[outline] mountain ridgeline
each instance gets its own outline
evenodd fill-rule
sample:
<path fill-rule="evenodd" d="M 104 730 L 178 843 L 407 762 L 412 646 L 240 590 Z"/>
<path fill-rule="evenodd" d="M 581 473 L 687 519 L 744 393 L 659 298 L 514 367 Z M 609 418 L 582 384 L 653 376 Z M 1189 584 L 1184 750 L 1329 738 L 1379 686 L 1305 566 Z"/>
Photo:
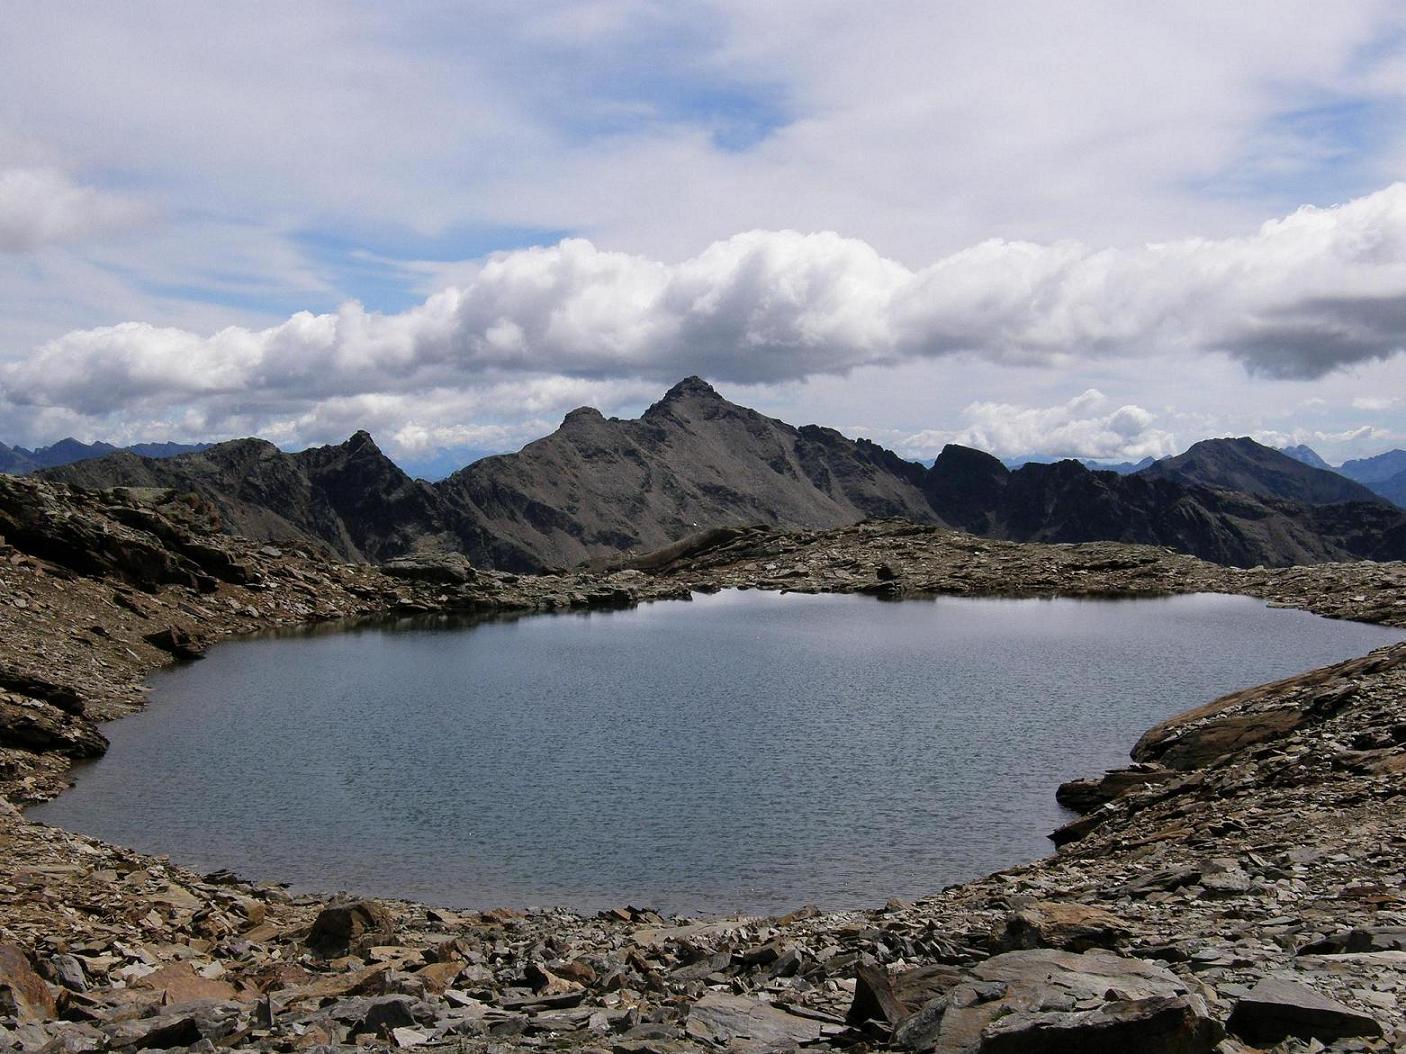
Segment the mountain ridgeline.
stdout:
<path fill-rule="evenodd" d="M 758 524 L 822 529 L 870 518 L 900 518 L 948 526 L 995 538 L 1059 542 L 1110 540 L 1159 544 L 1222 563 L 1242 566 L 1406 558 L 1406 513 L 1352 482 L 1243 439 L 1199 443 L 1178 466 L 1159 463 L 1132 475 L 1090 470 L 1074 460 L 1009 468 L 985 452 L 949 445 L 929 469 L 865 440 L 851 440 L 829 428 L 790 425 L 729 402 L 699 378 L 688 378 L 634 420 L 607 418 L 589 407 L 570 412 L 558 430 L 515 453 L 485 458 L 434 484 L 409 478 L 361 431 L 342 444 L 288 454 L 261 440 L 239 440 L 160 460 L 125 452 L 45 470 L 46 478 L 94 489 L 122 486 L 195 492 L 217 507 L 227 531 L 275 543 L 311 545 L 355 561 L 462 551 L 478 566 L 533 572 L 654 550 L 706 529 Z"/>
<path fill-rule="evenodd" d="M 208 448 L 209 444 L 192 445 L 172 443 L 141 443 L 121 448 L 102 442 L 87 444 L 70 437 L 61 440 L 49 446 L 32 449 L 13 447 L 0 443 L 0 472 L 20 475 L 100 457 L 123 451 L 150 458 L 167 458 Z"/>

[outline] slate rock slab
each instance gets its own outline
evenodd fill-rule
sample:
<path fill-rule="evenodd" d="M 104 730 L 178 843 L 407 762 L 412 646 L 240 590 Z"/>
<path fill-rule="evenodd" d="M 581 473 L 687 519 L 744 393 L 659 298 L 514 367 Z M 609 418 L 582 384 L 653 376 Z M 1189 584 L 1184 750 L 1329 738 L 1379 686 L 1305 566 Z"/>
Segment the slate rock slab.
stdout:
<path fill-rule="evenodd" d="M 687 1024 L 687 1036 L 728 1050 L 750 1054 L 786 1049 L 795 1045 L 818 1040 L 824 1027 L 822 1022 L 797 1016 L 762 1000 L 723 993 L 709 993 L 691 1007 Z"/>
<path fill-rule="evenodd" d="M 1210 1054 L 1224 1035 L 1221 1026 L 1210 1017 L 1203 1001 L 1163 965 L 1099 950 L 1080 953 L 1051 949 L 1011 951 L 977 964 L 953 987 L 896 1027 L 895 1040 L 911 1049 L 931 1050 L 939 1054 L 1111 1054 Z"/>
<path fill-rule="evenodd" d="M 1352 1037 L 1376 1037 L 1382 1034 L 1382 1025 L 1374 1018 L 1327 997 L 1308 985 L 1282 978 L 1265 978 L 1236 1004 L 1228 1023 L 1229 1030 L 1236 1035 L 1253 1043 L 1266 1044 L 1277 1043 L 1291 1037 L 1328 1041 Z"/>

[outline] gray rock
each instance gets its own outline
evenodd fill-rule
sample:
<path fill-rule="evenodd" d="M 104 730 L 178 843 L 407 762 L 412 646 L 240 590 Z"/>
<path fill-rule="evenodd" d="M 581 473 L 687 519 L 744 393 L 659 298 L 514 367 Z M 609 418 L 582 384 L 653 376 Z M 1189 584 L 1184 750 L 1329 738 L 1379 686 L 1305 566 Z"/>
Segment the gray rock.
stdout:
<path fill-rule="evenodd" d="M 791 1014 L 769 1003 L 753 998 L 721 993 L 708 993 L 691 1007 L 687 1024 L 687 1035 L 691 1038 L 746 1054 L 783 1049 L 801 1043 L 819 1040 L 824 1027 L 821 1022 Z"/>
<path fill-rule="evenodd" d="M 1373 1037 L 1382 1035 L 1382 1026 L 1376 1019 L 1333 1000 L 1304 984 L 1283 978 L 1265 978 L 1237 1003 L 1227 1025 L 1232 1033 L 1254 1043 L 1276 1043 L 1291 1037 L 1331 1040 L 1352 1037 Z"/>
<path fill-rule="evenodd" d="M 1102 951 L 1079 953 L 1045 949 L 1004 953 L 973 967 L 967 979 L 951 990 L 939 1023 L 934 1023 L 935 1005 L 918 1012 L 928 1018 L 923 1029 L 904 1021 L 897 1032 L 912 1042 L 917 1034 L 929 1039 L 936 1054 L 1000 1054 L 1004 1052 L 1094 1054 L 1137 1051 L 1141 1054 L 1209 1054 L 1224 1035 L 1199 998 L 1190 993 L 1183 982 L 1163 966 Z"/>
<path fill-rule="evenodd" d="M 88 987 L 88 979 L 81 961 L 75 956 L 68 954 L 58 954 L 48 958 L 44 964 L 45 973 L 54 982 L 73 991 L 84 992 Z"/>

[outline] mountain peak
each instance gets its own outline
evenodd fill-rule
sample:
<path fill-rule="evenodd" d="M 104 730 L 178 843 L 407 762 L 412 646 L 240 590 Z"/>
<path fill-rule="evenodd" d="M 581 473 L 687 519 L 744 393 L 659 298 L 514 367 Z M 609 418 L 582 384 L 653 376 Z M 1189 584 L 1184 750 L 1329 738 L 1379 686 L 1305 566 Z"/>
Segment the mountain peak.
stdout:
<path fill-rule="evenodd" d="M 723 399 L 714 388 L 699 376 L 691 375 L 678 382 L 665 393 L 660 402 L 664 404 L 681 400 L 687 398 L 703 398 L 721 401 Z"/>
<path fill-rule="evenodd" d="M 596 408 L 589 406 L 582 406 L 569 411 L 563 419 L 563 425 L 584 423 L 590 421 L 604 420 L 602 413 Z"/>
<path fill-rule="evenodd" d="M 1332 466 L 1327 463 L 1317 452 L 1307 445 L 1300 444 L 1282 447 L 1283 454 L 1302 463 L 1318 469 L 1332 470 Z"/>
<path fill-rule="evenodd" d="M 681 380 L 668 390 L 661 399 L 646 410 L 643 416 L 646 420 L 656 416 L 673 414 L 691 418 L 696 414 L 709 418 L 717 416 L 731 405 L 709 384 L 701 378 L 695 375 Z"/>
<path fill-rule="evenodd" d="M 380 453 L 379 448 L 370 433 L 365 430 L 357 430 L 342 446 L 349 451 L 363 451 Z"/>
<path fill-rule="evenodd" d="M 1201 440 L 1182 454 L 1156 462 L 1140 473 L 1143 477 L 1172 479 L 1180 483 L 1204 486 L 1267 498 L 1285 499 L 1310 505 L 1326 505 L 1350 502 L 1377 502 L 1382 500 L 1365 487 L 1333 471 L 1314 467 L 1246 436 Z"/>

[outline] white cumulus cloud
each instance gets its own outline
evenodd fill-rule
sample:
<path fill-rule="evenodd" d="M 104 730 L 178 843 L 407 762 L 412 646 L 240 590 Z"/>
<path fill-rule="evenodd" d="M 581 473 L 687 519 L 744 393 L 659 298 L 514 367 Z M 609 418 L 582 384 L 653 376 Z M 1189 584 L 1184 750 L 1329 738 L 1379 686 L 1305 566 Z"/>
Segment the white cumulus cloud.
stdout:
<path fill-rule="evenodd" d="M 1050 407 L 1033 407 L 993 402 L 973 402 L 962 412 L 967 422 L 959 430 L 926 430 L 907 437 L 899 445 L 901 451 L 916 457 L 933 457 L 949 442 L 973 447 L 1003 456 L 1039 454 L 1082 458 L 1138 460 L 1146 456 L 1161 457 L 1177 452 L 1174 434 L 1154 426 L 1156 415 L 1137 405 L 1110 406 L 1110 400 L 1098 389 L 1090 389 L 1064 403 Z"/>
<path fill-rule="evenodd" d="M 831 233 L 756 231 L 738 234 L 676 264 L 602 249 L 583 239 L 489 256 L 417 306 L 395 314 L 374 313 L 351 301 L 324 315 L 302 312 L 266 329 L 231 326 L 207 335 L 138 321 L 69 332 L 0 369 L 0 404 L 102 417 L 198 408 L 208 419 L 312 413 L 335 400 L 482 389 L 486 383 L 532 378 L 668 383 L 690 373 L 737 384 L 767 384 L 844 373 L 857 368 L 962 355 L 1000 364 L 1060 369 L 1096 358 L 1167 361 L 1220 352 L 1255 372 L 1281 377 L 1313 377 L 1399 352 L 1406 332 L 1406 183 L 1330 209 L 1305 208 L 1239 238 L 1181 240 L 1126 250 L 992 240 L 915 269 L 885 258 L 865 242 Z M 1068 432 L 1071 452 L 1100 457 L 1103 450 L 1162 452 L 1139 408 L 1100 410 L 1095 432 Z"/>

